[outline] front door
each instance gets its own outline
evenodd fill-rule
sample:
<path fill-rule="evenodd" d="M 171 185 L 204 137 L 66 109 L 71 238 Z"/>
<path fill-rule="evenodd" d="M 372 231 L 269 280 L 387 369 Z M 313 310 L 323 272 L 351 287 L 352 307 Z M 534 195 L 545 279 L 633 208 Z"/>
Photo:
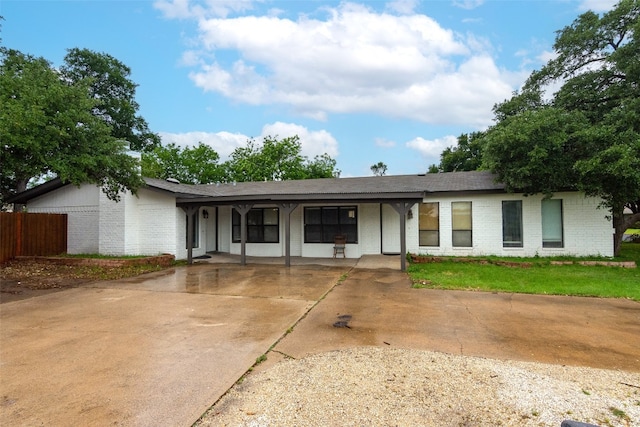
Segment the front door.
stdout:
<path fill-rule="evenodd" d="M 400 220 L 399 215 L 393 207 L 388 204 L 381 204 L 382 243 L 382 254 L 401 254 L 400 229 Z"/>

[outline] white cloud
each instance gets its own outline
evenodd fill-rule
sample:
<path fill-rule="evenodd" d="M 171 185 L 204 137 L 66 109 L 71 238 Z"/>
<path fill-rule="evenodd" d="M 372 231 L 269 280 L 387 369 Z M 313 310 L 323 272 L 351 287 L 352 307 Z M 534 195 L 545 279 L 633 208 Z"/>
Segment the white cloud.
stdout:
<path fill-rule="evenodd" d="M 220 17 L 224 18 L 233 13 L 244 12 L 252 9 L 254 0 L 205 0 L 201 1 L 185 0 L 156 0 L 153 6 L 163 13 L 165 17 L 172 19 L 184 19 L 195 18 L 200 19 L 210 17 Z"/>
<path fill-rule="evenodd" d="M 418 4 L 418 0 L 393 0 L 386 4 L 386 9 L 395 12 L 399 14 L 410 14 L 414 12 L 414 10 Z"/>
<path fill-rule="evenodd" d="M 579 6 L 578 9 L 582 11 L 586 11 L 589 10 L 593 11 L 597 13 L 602 12 L 606 12 L 612 9 L 618 2 L 618 0 L 583 0 Z"/>
<path fill-rule="evenodd" d="M 442 138 L 438 138 L 433 140 L 427 140 L 421 137 L 418 137 L 406 143 L 406 146 L 419 152 L 424 158 L 429 159 L 433 162 L 438 163 L 441 153 L 445 148 L 457 145 L 457 137 L 449 135 Z"/>
<path fill-rule="evenodd" d="M 396 146 L 397 145 L 395 141 L 389 140 L 382 138 L 376 138 L 375 140 L 375 144 L 377 147 L 388 148 L 392 148 Z"/>
<path fill-rule="evenodd" d="M 280 139 L 297 135 L 299 136 L 301 144 L 301 154 L 312 159 L 317 155 L 321 155 L 325 153 L 334 158 L 338 155 L 338 143 L 334 137 L 326 130 L 312 131 L 303 126 L 291 123 L 277 122 L 263 126 L 261 138 L 268 136 L 277 137 Z"/>
<path fill-rule="evenodd" d="M 246 143 L 249 138 L 244 135 L 236 133 L 224 132 L 211 133 L 207 132 L 168 133 L 160 132 L 160 136 L 164 145 L 174 143 L 181 147 L 190 147 L 197 146 L 199 142 L 209 145 L 218 153 L 224 162 L 229 156 L 237 147 L 246 146 Z"/>
<path fill-rule="evenodd" d="M 260 135 L 255 138 L 256 142 L 260 143 L 264 137 L 269 136 L 281 139 L 297 135 L 301 138 L 301 154 L 311 159 L 318 155 L 326 153 L 334 159 L 338 154 L 338 142 L 327 130 L 312 131 L 303 126 L 291 123 L 276 122 L 264 126 Z M 200 141 L 210 146 L 219 154 L 222 161 L 227 160 L 232 152 L 239 147 L 244 147 L 252 137 L 238 133 L 222 132 L 189 132 L 185 133 L 160 133 L 163 144 L 174 143 L 181 147 L 190 147 L 197 146 Z"/>
<path fill-rule="evenodd" d="M 234 101 L 254 105 L 286 105 L 292 112 L 324 121 L 330 113 L 373 113 L 387 117 L 409 118 L 429 123 L 444 124 L 484 125 L 491 121 L 491 108 L 495 103 L 512 95 L 514 75 L 497 68 L 489 53 L 492 49 L 487 41 L 470 35 L 462 35 L 443 27 L 431 18 L 423 14 L 397 15 L 376 12 L 365 6 L 352 3 L 341 3 L 339 7 L 322 9 L 326 14 L 326 19 L 311 18 L 305 15 L 293 20 L 275 15 L 201 19 L 198 23 L 202 51 L 210 57 L 196 57 L 196 49 L 183 58 L 183 63 L 200 64 L 189 74 L 194 83 L 205 91 L 219 94 Z M 386 6 L 411 13 L 413 0 L 399 0 Z M 190 8 L 183 5 L 184 0 L 174 0 L 171 4 L 179 11 Z"/>
<path fill-rule="evenodd" d="M 478 7 L 482 5 L 485 1 L 486 0 L 454 0 L 453 2 L 454 6 L 456 6 L 465 9 L 473 9 Z"/>

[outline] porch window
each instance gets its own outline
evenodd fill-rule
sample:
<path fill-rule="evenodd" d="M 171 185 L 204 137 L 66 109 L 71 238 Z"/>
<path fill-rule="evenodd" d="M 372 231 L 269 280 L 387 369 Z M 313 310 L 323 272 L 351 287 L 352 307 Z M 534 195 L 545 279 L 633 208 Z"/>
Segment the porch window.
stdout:
<path fill-rule="evenodd" d="M 419 207 L 419 246 L 439 246 L 439 202 L 431 202 L 429 203 L 421 203 Z"/>
<path fill-rule="evenodd" d="M 357 206 L 332 206 L 330 207 L 304 207 L 304 239 L 305 243 L 334 243 L 334 239 L 336 235 L 345 235 L 347 238 L 347 243 L 357 243 L 357 231 L 358 227 L 357 218 Z"/>
<path fill-rule="evenodd" d="M 188 228 L 189 226 L 188 221 L 193 221 L 193 248 L 199 248 L 199 211 L 197 211 L 190 217 L 186 214 L 185 229 L 185 248 L 189 249 L 188 248 Z"/>
<path fill-rule="evenodd" d="M 452 245 L 455 247 L 472 247 L 472 202 L 451 202 L 452 214 Z"/>
<path fill-rule="evenodd" d="M 246 215 L 247 237 L 247 243 L 279 243 L 279 208 L 252 208 Z M 232 216 L 232 243 L 241 243 L 241 216 L 234 208 Z"/>
<path fill-rule="evenodd" d="M 503 247 L 523 247 L 523 234 L 522 211 L 522 201 L 518 200 L 514 201 L 502 201 L 502 219 L 503 241 Z"/>
<path fill-rule="evenodd" d="M 560 248 L 564 247 L 563 236 L 563 218 L 562 199 L 548 199 L 542 200 L 542 238 L 543 248 Z"/>

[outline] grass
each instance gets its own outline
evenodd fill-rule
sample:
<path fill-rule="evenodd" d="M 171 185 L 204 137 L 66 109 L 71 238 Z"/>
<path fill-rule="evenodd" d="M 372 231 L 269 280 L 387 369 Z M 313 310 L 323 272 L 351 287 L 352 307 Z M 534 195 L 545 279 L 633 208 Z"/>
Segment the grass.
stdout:
<path fill-rule="evenodd" d="M 640 301 L 640 268 L 628 268 L 601 266 L 565 265 L 551 265 L 550 261 L 559 259 L 533 258 L 507 258 L 491 257 L 490 260 L 518 261 L 531 263 L 531 267 L 525 268 L 492 264 L 464 263 L 448 261 L 437 263 L 410 264 L 408 270 L 416 288 L 425 288 L 472 290 L 537 294 L 586 296 L 613 298 L 624 298 Z M 614 261 L 634 261 L 640 267 L 640 244 L 623 243 L 621 256 L 614 259 Z M 604 258 L 570 258 L 564 257 L 559 260 L 611 260 Z"/>

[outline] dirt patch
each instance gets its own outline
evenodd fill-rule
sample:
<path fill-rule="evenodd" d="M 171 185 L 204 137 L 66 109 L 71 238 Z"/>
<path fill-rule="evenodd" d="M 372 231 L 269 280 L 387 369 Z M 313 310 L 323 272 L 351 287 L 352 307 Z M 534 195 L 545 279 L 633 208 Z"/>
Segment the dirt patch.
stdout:
<path fill-rule="evenodd" d="M 147 262 L 148 258 L 141 258 L 136 262 L 131 259 L 119 260 L 109 259 L 47 258 L 33 257 L 12 260 L 0 266 L 0 303 L 4 303 L 28 298 L 79 286 L 86 283 L 99 280 L 115 280 L 169 268 L 173 263 L 173 256 L 169 262 L 157 262 Z"/>

